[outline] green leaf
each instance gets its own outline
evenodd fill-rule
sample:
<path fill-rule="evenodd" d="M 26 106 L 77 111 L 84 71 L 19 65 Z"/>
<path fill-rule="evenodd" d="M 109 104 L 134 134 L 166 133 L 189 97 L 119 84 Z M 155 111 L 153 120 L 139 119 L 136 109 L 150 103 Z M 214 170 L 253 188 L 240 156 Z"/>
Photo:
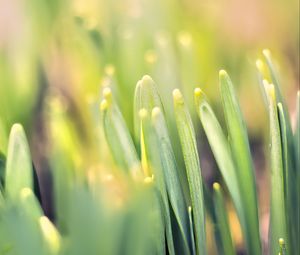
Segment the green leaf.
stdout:
<path fill-rule="evenodd" d="M 190 229 L 191 240 L 192 250 L 192 254 L 195 255 L 196 253 L 195 237 L 194 236 L 194 225 L 192 212 L 192 208 L 190 205 L 188 208 L 189 221 Z"/>
<path fill-rule="evenodd" d="M 129 173 L 135 178 L 140 178 L 142 175 L 140 163 L 135 147 L 122 115 L 118 107 L 112 98 L 112 94 L 110 88 L 105 88 L 103 92 L 104 98 L 102 102 L 101 101 L 102 120 L 106 140 L 108 144 L 112 154 L 116 162 L 120 168 L 125 170 Z"/>
<path fill-rule="evenodd" d="M 220 234 L 220 236 L 222 247 L 223 254 L 229 255 L 233 255 L 236 254 L 234 248 L 229 225 L 228 217 L 224 200 L 222 190 L 218 182 L 213 184 L 214 198 L 214 205 L 215 209 L 216 217 L 217 228 Z"/>
<path fill-rule="evenodd" d="M 276 93 L 276 104 L 281 103 L 282 105 L 285 121 L 286 119 L 286 124 L 287 140 L 289 153 L 288 154 L 290 162 L 292 169 L 295 169 L 295 159 L 294 150 L 293 135 L 292 131 L 290 118 L 288 109 L 285 101 L 281 91 L 281 88 L 278 76 L 278 74 L 272 59 L 271 53 L 268 49 L 264 49 L 266 50 L 263 50 L 263 54 L 269 69 L 270 74 Z"/>
<path fill-rule="evenodd" d="M 52 223 L 46 216 L 43 216 L 39 218 L 39 223 L 41 230 L 42 236 L 43 238 L 46 251 L 50 253 L 48 254 L 55 255 L 60 254 L 61 246 L 61 237 L 58 231 L 54 225 Z"/>
<path fill-rule="evenodd" d="M 245 218 L 246 226 L 243 230 L 244 237 L 246 242 L 246 247 L 249 254 L 261 254 L 261 249 L 259 225 L 258 214 L 258 207 L 255 182 L 254 171 L 250 151 L 248 137 L 245 125 L 238 101 L 231 81 L 227 73 L 223 69 L 220 73 L 220 88 L 224 112 L 228 133 L 230 146 L 235 167 L 237 169 L 236 174 L 238 181 L 239 188 L 244 210 L 247 214 Z"/>
<path fill-rule="evenodd" d="M 20 204 L 25 212 L 31 217 L 36 220 L 38 220 L 42 215 L 43 217 L 43 212 L 41 207 L 38 201 L 33 192 L 30 188 L 23 188 L 20 193 Z"/>
<path fill-rule="evenodd" d="M 287 254 L 285 244 L 285 240 L 282 238 L 280 238 L 278 242 L 279 242 L 279 244 L 280 250 L 279 255 L 286 255 Z"/>
<path fill-rule="evenodd" d="M 6 159 L 5 155 L 0 151 L 0 193 L 3 192 L 4 187 L 3 183 L 4 184 L 5 175 Z"/>
<path fill-rule="evenodd" d="M 297 95 L 297 106 L 296 115 L 297 113 L 296 122 L 296 128 L 294 136 L 295 145 L 296 155 L 296 164 L 297 188 L 297 208 L 296 215 L 298 215 L 297 220 L 297 231 L 296 238 L 294 239 L 299 240 L 300 238 L 300 93 L 298 90 Z M 298 242 L 297 241 L 298 246 L 297 250 L 300 250 L 300 243 Z"/>
<path fill-rule="evenodd" d="M 231 196 L 243 229 L 245 230 L 247 227 L 245 217 L 247 217 L 247 213 L 243 207 L 243 203 L 240 192 L 239 188 L 237 175 L 232 156 L 229 144 L 221 126 L 216 117 L 212 109 L 208 103 L 201 89 L 196 88 L 194 93 L 195 99 L 196 109 L 208 140 L 214 156 L 218 165 L 220 171 L 223 177 L 227 187 Z"/>
<path fill-rule="evenodd" d="M 181 232 L 182 238 L 184 243 L 184 247 L 186 254 L 189 254 L 188 239 L 189 232 L 188 231 L 188 221 L 187 208 L 179 179 L 177 166 L 174 154 L 168 133 L 165 120 L 160 108 L 156 107 L 152 111 L 152 121 L 156 134 L 158 142 L 158 149 L 163 170 L 165 183 L 166 183 L 167 190 L 171 205 Z"/>
<path fill-rule="evenodd" d="M 199 158 L 198 154 L 196 141 L 194 127 L 193 129 L 192 121 L 184 102 L 181 92 L 177 88 L 173 92 L 173 97 L 176 120 L 177 127 L 180 140 L 186 168 L 190 192 L 193 213 L 195 226 L 194 229 L 195 229 L 196 249 L 197 253 L 202 255 L 206 254 L 206 236 L 205 213 L 205 209 L 204 200 L 202 179 Z"/>
<path fill-rule="evenodd" d="M 287 232 L 286 218 L 285 209 L 285 200 L 284 196 L 285 192 L 284 187 L 284 164 L 282 156 L 282 149 L 280 129 L 277 109 L 276 102 L 274 85 L 270 84 L 265 88 L 267 93 L 269 105 L 270 136 L 270 145 L 271 167 L 271 194 L 270 217 L 270 250 L 272 255 L 277 253 L 278 242 L 279 238 L 288 239 Z M 287 247 L 289 247 L 289 243 Z"/>
<path fill-rule="evenodd" d="M 144 183 L 149 186 L 151 186 L 151 196 L 150 200 L 151 204 L 151 209 L 150 216 L 154 225 L 154 227 L 152 235 L 156 249 L 157 254 L 166 254 L 165 235 L 165 225 L 163 211 L 163 204 L 161 196 L 159 191 L 155 186 L 153 182 L 153 177 L 147 177 L 144 179 Z"/>
<path fill-rule="evenodd" d="M 151 123 L 150 117 L 147 110 L 143 108 L 139 111 L 139 116 L 141 120 L 141 126 L 142 128 L 141 133 L 144 134 L 144 144 L 146 152 L 147 158 L 148 167 L 149 167 L 153 174 L 154 180 L 156 187 L 159 191 L 161 196 L 163 207 L 163 214 L 167 241 L 168 247 L 168 251 L 170 255 L 174 255 L 175 253 L 173 236 L 172 232 L 171 217 L 170 213 L 169 200 L 167 192 L 166 181 L 164 175 L 162 163 L 160 158 L 160 154 L 158 149 L 159 145 L 158 140 L 153 127 Z"/>
<path fill-rule="evenodd" d="M 282 150 L 283 170 L 284 186 L 284 190 L 287 221 L 287 228 L 289 232 L 289 238 L 287 242 L 290 248 L 289 247 L 290 252 L 295 253 L 297 250 L 297 241 L 296 237 L 297 231 L 297 204 L 293 201 L 297 201 L 297 178 L 294 171 L 291 168 L 289 160 L 289 155 L 287 137 L 286 122 L 283 107 L 281 103 L 278 103 L 277 106 L 278 115 L 281 141 Z"/>
<path fill-rule="evenodd" d="M 164 109 L 163 108 L 159 94 L 156 85 L 152 79 L 149 75 L 146 75 L 142 77 L 142 78 L 136 85 L 134 101 L 134 128 L 136 141 L 138 142 L 140 138 L 140 130 L 141 132 L 139 113 L 140 110 L 143 109 L 147 110 L 149 113 L 155 107 L 159 107 L 160 109 Z"/>
<path fill-rule="evenodd" d="M 9 198 L 14 200 L 19 198 L 20 191 L 24 188 L 33 188 L 32 164 L 29 147 L 23 127 L 19 124 L 14 124 L 10 132 L 8 149 L 6 166 L 5 185 L 5 193 Z"/>

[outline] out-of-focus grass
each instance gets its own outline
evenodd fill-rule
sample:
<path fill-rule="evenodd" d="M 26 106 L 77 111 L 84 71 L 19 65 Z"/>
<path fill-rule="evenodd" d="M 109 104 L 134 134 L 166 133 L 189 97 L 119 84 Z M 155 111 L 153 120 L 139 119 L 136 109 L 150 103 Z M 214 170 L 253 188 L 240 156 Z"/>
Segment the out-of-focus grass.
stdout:
<path fill-rule="evenodd" d="M 140 130 L 134 130 L 134 123 L 138 121 L 138 108 L 133 111 L 135 83 L 145 74 L 151 75 L 157 83 L 157 89 L 164 104 L 163 114 L 171 139 L 167 146 L 174 146 L 168 152 L 173 158 L 177 169 L 184 169 L 184 161 L 174 119 L 171 93 L 174 88 L 180 88 L 185 98 L 186 105 L 193 120 L 197 120 L 194 108 L 193 91 L 196 86 L 201 86 L 218 114 L 221 108 L 219 95 L 216 91 L 218 69 L 226 68 L 234 79 L 249 132 L 250 142 L 262 140 L 263 134 L 262 130 L 266 130 L 266 115 L 259 94 L 254 63 L 260 49 L 266 46 L 271 47 L 281 67 L 283 95 L 289 99 L 299 85 L 299 1 L 293 0 L 288 2 L 270 0 L 216 1 L 171 0 L 163 1 L 132 0 L 120 1 L 98 0 L 55 1 L 43 0 L 39 1 L 1 0 L 0 8 L 0 152 L 7 156 L 8 135 L 12 124 L 18 122 L 22 123 L 27 133 L 40 180 L 43 185 L 42 198 L 47 215 L 55 212 L 55 223 L 62 233 L 68 229 L 68 220 L 79 221 L 84 214 L 91 220 L 106 207 L 106 191 L 117 193 L 116 200 L 124 204 L 123 188 L 131 183 L 122 174 L 119 181 L 110 179 L 119 171 L 114 162 L 104 138 L 104 133 L 100 126 L 99 99 L 103 88 L 109 86 L 124 117 L 124 123 L 128 128 L 127 137 L 135 133 L 134 146 L 130 140 L 118 146 L 114 140 L 107 143 L 117 151 L 112 154 L 123 155 L 126 160 L 132 161 L 124 148 L 135 146 L 138 156 L 146 141 L 139 141 Z M 122 223 L 137 216 L 137 225 L 130 225 L 136 233 L 142 232 L 138 223 L 143 222 L 143 215 L 148 209 L 153 211 L 152 220 L 167 206 L 166 197 L 148 198 L 154 203 L 152 207 L 136 194 L 135 187 L 128 191 L 130 206 L 126 208 L 120 206 L 113 215 L 105 214 L 94 226 L 104 225 L 107 230 L 116 218 Z M 81 228 L 88 231 L 89 222 L 71 230 L 70 240 L 65 241 L 79 244 L 81 234 L 76 231 Z M 68 252 L 81 254 L 81 249 L 92 249 L 93 243 L 86 234 L 82 247 L 75 246 Z M 287 124 L 287 148 L 291 149 L 291 131 L 285 109 L 280 121 Z M 173 237 L 183 243 L 185 234 L 192 239 L 193 234 L 180 225 L 180 215 L 174 215 L 184 233 Z M 110 244 L 116 242 L 108 237 L 103 239 L 104 251 L 115 252 L 116 247 Z M 31 228 L 31 221 L 16 213 L 17 221 L 24 223 L 24 236 L 27 228 Z M 105 134 L 112 133 L 109 137 L 118 141 L 118 131 L 107 125 Z M 183 218 L 192 222 L 196 219 L 194 207 L 189 216 L 187 208 Z M 141 235 L 140 248 L 125 250 L 130 254 L 141 252 L 145 236 Z M 181 194 L 189 204 L 188 185 L 183 185 Z M 150 116 L 153 106 L 162 107 L 156 102 L 143 106 Z M 270 81 L 273 75 L 266 72 L 267 67 L 264 63 L 262 76 Z M 179 170 L 179 181 L 186 184 L 186 172 Z M 7 211 L 23 210 L 22 205 L 9 205 Z M 90 195 L 98 192 L 99 183 L 105 184 L 100 197 Z M 287 100 L 287 108 L 294 109 L 294 100 Z M 136 215 L 134 209 L 141 206 L 146 210 Z M 49 170 L 52 174 L 53 186 L 45 173 Z M 160 229 L 148 224 L 149 233 Z M 227 182 L 218 159 L 215 154 L 223 179 Z M 166 196 L 166 190 L 160 186 L 155 188 Z M 154 167 L 143 161 L 142 169 Z M 53 202 L 44 198 L 53 193 Z M 119 235 L 126 227 L 119 229 L 113 233 Z M 142 194 L 148 195 L 148 190 L 142 187 Z M 90 235 L 102 235 L 100 229 Z M 277 235 L 271 245 L 277 246 Z M 208 162 L 206 152 L 201 157 Z M 229 186 L 230 196 L 235 187 Z M 47 204 L 56 205 L 51 211 Z M 199 130 L 199 124 L 195 124 L 196 134 Z M 236 207 L 237 198 L 231 197 Z M 43 226 L 48 224 L 46 220 L 41 220 Z M 15 226 L 9 226 L 16 235 Z M 287 207 L 291 208 L 291 202 L 287 201 Z M 156 205 L 161 198 L 162 206 Z M 170 230 L 167 236 L 170 245 Z M 288 156 L 285 163 L 293 159 Z M 86 202 L 84 209 L 79 205 Z M 172 206 L 178 206 L 173 199 Z M 224 121 L 222 117 L 219 122 L 223 125 Z M 156 168 L 165 167 L 155 164 Z M 233 160 L 231 155 L 227 163 Z M 194 232 L 197 240 L 197 228 Z M 137 172 L 140 166 L 133 169 Z M 166 178 L 162 174 L 161 181 Z M 123 239 L 118 235 L 117 240 Z"/>

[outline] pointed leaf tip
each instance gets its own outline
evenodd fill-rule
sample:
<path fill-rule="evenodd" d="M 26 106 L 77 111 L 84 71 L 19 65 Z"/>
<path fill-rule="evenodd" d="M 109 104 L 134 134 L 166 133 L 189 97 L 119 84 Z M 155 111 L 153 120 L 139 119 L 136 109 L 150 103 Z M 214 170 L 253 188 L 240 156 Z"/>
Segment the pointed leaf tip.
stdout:
<path fill-rule="evenodd" d="M 261 72 L 263 72 L 264 66 L 263 61 L 261 59 L 257 59 L 256 61 L 256 65 L 257 69 Z"/>
<path fill-rule="evenodd" d="M 179 89 L 174 89 L 173 92 L 173 99 L 175 104 L 182 104 L 184 103 L 182 94 Z"/>
<path fill-rule="evenodd" d="M 214 182 L 213 185 L 213 189 L 216 191 L 220 190 L 220 184 L 216 182 Z"/>
<path fill-rule="evenodd" d="M 106 99 L 103 99 L 100 104 L 100 110 L 103 111 L 107 110 L 108 106 L 108 103 Z"/>
<path fill-rule="evenodd" d="M 144 108 L 143 108 L 139 110 L 139 116 L 141 120 L 145 119 L 148 115 L 148 111 Z"/>
<path fill-rule="evenodd" d="M 269 49 L 264 49 L 262 52 L 265 57 L 269 58 L 271 55 L 271 53 Z"/>
<path fill-rule="evenodd" d="M 219 72 L 219 76 L 220 78 L 224 78 L 228 76 L 227 72 L 224 70 L 220 70 Z"/>
<path fill-rule="evenodd" d="M 148 75 L 144 75 L 142 78 L 142 82 L 148 83 L 153 82 L 154 82 L 152 78 L 150 78 L 152 77 Z"/>
<path fill-rule="evenodd" d="M 194 93 L 194 94 L 196 97 L 200 97 L 203 93 L 201 89 L 199 88 L 195 88 Z"/>
<path fill-rule="evenodd" d="M 106 100 L 110 100 L 112 96 L 111 88 L 107 87 L 106 86 L 103 90 L 103 96 Z"/>

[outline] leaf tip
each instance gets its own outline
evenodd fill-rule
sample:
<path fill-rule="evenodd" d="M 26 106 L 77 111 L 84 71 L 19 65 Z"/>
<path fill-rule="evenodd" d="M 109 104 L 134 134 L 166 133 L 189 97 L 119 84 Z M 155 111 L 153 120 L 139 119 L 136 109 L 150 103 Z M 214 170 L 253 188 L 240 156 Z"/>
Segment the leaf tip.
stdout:
<path fill-rule="evenodd" d="M 183 98 L 182 94 L 179 89 L 174 89 L 172 95 L 173 93 L 173 99 L 175 104 L 183 104 Z"/>
<path fill-rule="evenodd" d="M 150 176 L 144 178 L 144 183 L 147 184 L 152 184 L 154 180 L 154 175 Z"/>
<path fill-rule="evenodd" d="M 276 98 L 274 85 L 267 82 L 264 82 L 264 86 L 266 91 L 270 98 L 270 100 L 271 98 L 273 102 L 276 102 Z"/>
<path fill-rule="evenodd" d="M 213 184 L 213 188 L 215 191 L 219 191 L 220 189 L 220 184 L 218 182 L 214 182 Z"/>
<path fill-rule="evenodd" d="M 219 75 L 220 79 L 225 78 L 228 76 L 227 72 L 226 71 L 222 69 L 222 70 L 219 71 Z"/>
<path fill-rule="evenodd" d="M 103 90 L 103 97 L 108 101 L 111 99 L 112 95 L 112 93 L 111 88 L 107 87 L 106 86 Z"/>
<path fill-rule="evenodd" d="M 141 120 L 144 120 L 148 115 L 148 111 L 144 108 L 143 108 L 139 110 L 139 116 Z"/>
<path fill-rule="evenodd" d="M 155 119 L 161 114 L 161 111 L 159 107 L 154 107 L 152 110 L 152 118 Z"/>
<path fill-rule="evenodd" d="M 149 83 L 149 82 L 153 82 L 153 78 L 152 80 L 151 76 L 147 75 L 144 75 L 142 78 L 142 82 Z"/>
<path fill-rule="evenodd" d="M 269 49 L 264 49 L 262 52 L 265 57 L 269 58 L 271 55 L 271 53 Z"/>
<path fill-rule="evenodd" d="M 17 123 L 13 124 L 13 125 L 11 129 L 11 132 L 14 133 L 23 133 L 24 131 L 23 126 L 21 124 Z"/>
<path fill-rule="evenodd" d="M 100 104 L 100 109 L 102 112 L 107 110 L 108 106 L 108 101 L 105 99 L 103 99 Z"/>
<path fill-rule="evenodd" d="M 279 244 L 281 247 L 285 245 L 285 240 L 283 238 L 279 238 L 278 243 L 279 241 Z"/>
<path fill-rule="evenodd" d="M 195 88 L 194 93 L 195 97 L 200 97 L 203 93 L 203 91 L 199 88 Z"/>
<path fill-rule="evenodd" d="M 263 61 L 261 59 L 257 59 L 256 61 L 256 65 L 257 69 L 261 72 L 263 72 L 264 66 Z"/>

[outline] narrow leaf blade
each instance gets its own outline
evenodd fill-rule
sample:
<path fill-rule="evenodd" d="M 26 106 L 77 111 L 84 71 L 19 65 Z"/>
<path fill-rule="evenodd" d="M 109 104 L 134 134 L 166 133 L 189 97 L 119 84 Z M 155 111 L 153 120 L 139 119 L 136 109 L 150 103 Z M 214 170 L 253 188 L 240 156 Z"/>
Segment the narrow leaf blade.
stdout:
<path fill-rule="evenodd" d="M 186 108 L 181 92 L 177 88 L 173 92 L 174 107 L 178 132 L 180 139 L 182 150 L 186 167 L 187 174 L 190 191 L 191 200 L 195 226 L 195 230 L 196 248 L 197 254 L 206 254 L 206 235 L 204 195 L 203 194 L 203 186 L 200 165 L 198 152 L 196 143 L 195 132 L 193 127 L 191 118 Z"/>
<path fill-rule="evenodd" d="M 18 199 L 20 193 L 23 188 L 33 188 L 32 164 L 29 147 L 23 127 L 19 124 L 14 124 L 10 132 L 9 141 L 7 159 L 6 165 L 5 182 L 5 191 L 7 196 L 12 199 Z"/>

